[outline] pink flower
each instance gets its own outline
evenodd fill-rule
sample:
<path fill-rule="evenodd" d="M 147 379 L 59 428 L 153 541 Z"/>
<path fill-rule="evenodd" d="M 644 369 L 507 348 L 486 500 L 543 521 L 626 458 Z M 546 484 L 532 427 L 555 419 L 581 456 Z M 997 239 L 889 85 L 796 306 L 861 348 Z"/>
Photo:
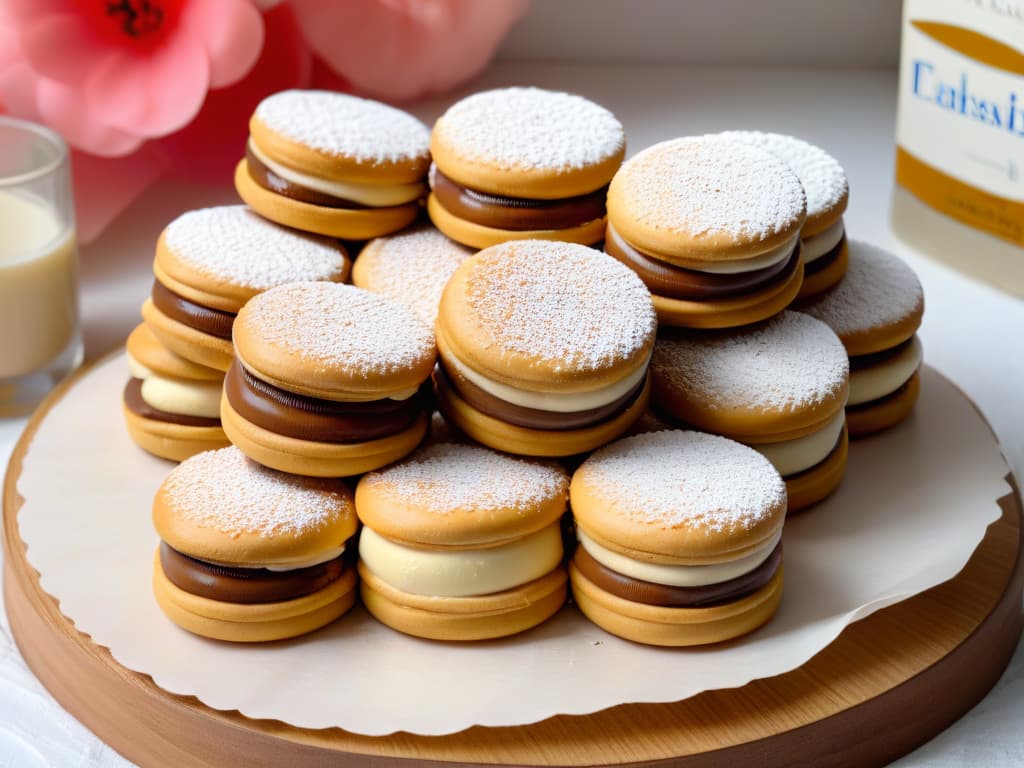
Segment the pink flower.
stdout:
<path fill-rule="evenodd" d="M 5 25 L 19 46 L 39 115 L 46 123 L 60 131 L 73 146 L 95 155 L 118 156 L 134 152 L 148 139 L 169 135 L 189 123 L 198 113 L 210 88 L 221 88 L 241 79 L 255 63 L 263 44 L 264 29 L 261 15 L 248 0 L 111 0 L 84 2 L 73 0 L 7 0 L 10 18 Z M 0 102 L 9 100 L 11 87 L 0 90 Z"/>
<path fill-rule="evenodd" d="M 390 100 L 404 101 L 447 90 L 479 73 L 486 65 L 510 26 L 525 12 L 529 0 L 345 0 L 339 3 L 320 0 L 291 0 L 310 46 L 331 70 L 347 79 L 358 91 Z"/>

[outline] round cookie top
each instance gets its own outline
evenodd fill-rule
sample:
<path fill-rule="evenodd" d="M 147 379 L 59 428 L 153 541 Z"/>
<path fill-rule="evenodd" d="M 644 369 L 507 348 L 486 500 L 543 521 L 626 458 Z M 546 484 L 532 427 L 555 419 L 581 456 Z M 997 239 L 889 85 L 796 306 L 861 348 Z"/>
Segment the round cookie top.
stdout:
<path fill-rule="evenodd" d="M 645 149 L 625 163 L 611 182 L 608 198 L 608 221 L 630 244 L 662 260 L 687 266 L 696 263 L 748 259 L 781 247 L 798 236 L 806 218 L 805 195 L 798 176 L 781 160 L 760 148 L 719 136 L 702 136 L 669 140 Z"/>
<path fill-rule="evenodd" d="M 727 332 L 706 333 L 684 332 L 658 339 L 651 361 L 652 397 L 658 407 L 694 426 L 738 439 L 774 438 L 785 439 L 820 425 L 844 408 L 848 393 L 849 362 L 843 345 L 827 325 L 803 313 L 786 311 L 763 323 Z"/>
<path fill-rule="evenodd" d="M 654 341 L 656 318 L 649 292 L 637 275 L 612 257 L 582 245 L 538 240 L 509 241 L 486 249 L 460 264 L 442 294 L 437 326 L 440 350 L 489 379 L 511 386 L 538 391 L 593 391 L 628 376 L 646 363 Z"/>
<path fill-rule="evenodd" d="M 903 260 L 886 250 L 861 240 L 848 240 L 849 264 L 846 274 L 837 286 L 801 305 L 802 311 L 826 323 L 839 337 L 851 356 L 869 354 L 894 347 L 914 335 L 921 323 L 924 309 L 923 289 L 915 272 Z"/>
<path fill-rule="evenodd" d="M 444 287 L 455 270 L 474 251 L 452 241 L 431 225 L 425 224 L 394 235 L 377 238 L 366 244 L 353 265 L 352 280 L 356 286 L 382 294 L 406 305 L 424 322 L 433 327 Z"/>
<path fill-rule="evenodd" d="M 718 135 L 759 147 L 782 159 L 798 176 L 805 191 L 807 203 L 807 220 L 803 226 L 802 237 L 809 237 L 824 231 L 840 218 L 847 207 L 849 195 L 849 186 L 845 171 L 836 159 L 819 147 L 793 136 L 755 131 L 727 131 Z"/>
<path fill-rule="evenodd" d="M 454 104 L 436 121 L 431 138 L 431 150 L 435 163 L 444 174 L 463 186 L 497 195 L 542 199 L 554 199 L 586 194 L 607 184 L 621 163 L 625 153 L 625 136 L 623 126 L 610 111 L 578 95 L 529 87 L 514 87 L 476 93 Z"/>
<path fill-rule="evenodd" d="M 428 378 L 435 363 L 436 351 L 432 330 L 404 306 L 383 296 L 345 284 L 305 282 L 278 287 L 254 297 L 241 311 L 234 324 L 234 341 L 237 358 L 253 375 L 278 387 L 307 396 L 344 401 L 363 401 L 407 396 Z"/>
<path fill-rule="evenodd" d="M 224 377 L 224 372 L 198 364 L 184 358 L 171 351 L 160 342 L 147 324 L 143 322 L 134 328 L 127 338 L 126 349 L 133 376 L 140 378 L 147 377 L 139 374 L 150 372 L 157 375 L 177 379 L 201 381 L 221 381 Z M 136 364 L 142 366 L 146 371 L 136 369 Z"/>
<path fill-rule="evenodd" d="M 559 519 L 567 505 L 569 478 L 565 471 L 556 464 L 514 458 L 479 446 L 454 443 L 438 443 L 422 449 L 411 457 L 389 467 L 363 476 L 356 489 L 356 506 L 361 522 L 381 535 L 396 541 L 429 547 L 484 547 L 497 546 L 538 531 Z"/>
<path fill-rule="evenodd" d="M 347 278 L 351 263 L 345 250 L 338 240 L 303 233 L 269 222 L 242 204 L 193 210 L 180 215 L 165 228 L 158 241 L 154 266 L 156 277 L 174 292 L 202 305 L 229 312 L 236 312 L 253 296 L 272 287 L 298 281 L 342 281 Z"/>
<path fill-rule="evenodd" d="M 722 437 L 692 431 L 664 430 L 621 439 L 593 453 L 573 475 L 569 497 L 578 527 L 602 545 L 638 560 L 687 565 L 696 565 L 738 559 L 771 539 L 783 526 L 787 500 L 785 484 L 770 462 L 755 450 Z"/>
<path fill-rule="evenodd" d="M 422 180 L 429 166 L 430 130 L 425 124 L 406 112 L 379 102 L 336 92 L 312 90 L 287 90 L 268 96 L 258 105 L 250 121 L 250 138 L 271 158 L 297 170 L 327 179 L 388 183 L 409 183 Z"/>
<path fill-rule="evenodd" d="M 227 565 L 285 565 L 310 559 L 339 548 L 356 531 L 357 523 L 351 492 L 341 480 L 294 476 L 264 467 L 249 459 L 234 446 L 195 455 L 174 468 L 157 491 L 153 505 L 153 522 L 159 536 L 173 548 L 191 557 Z"/>

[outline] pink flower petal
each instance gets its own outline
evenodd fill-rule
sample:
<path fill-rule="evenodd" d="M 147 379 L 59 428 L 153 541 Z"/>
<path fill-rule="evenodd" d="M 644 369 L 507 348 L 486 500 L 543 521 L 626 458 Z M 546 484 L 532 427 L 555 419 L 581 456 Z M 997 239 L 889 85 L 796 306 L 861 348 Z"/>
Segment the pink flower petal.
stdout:
<path fill-rule="evenodd" d="M 246 0 L 194 0 L 183 9 L 181 21 L 182 27 L 176 34 L 185 34 L 206 47 L 210 62 L 210 88 L 219 88 L 232 84 L 244 76 L 257 60 L 264 41 L 263 19 L 254 6 Z"/>
<path fill-rule="evenodd" d="M 40 75 L 69 84 L 79 83 L 95 64 L 103 58 L 108 48 L 102 44 L 79 15 L 66 13 L 46 16 L 30 22 L 23 27 L 21 42 L 24 54 L 34 68 Z"/>
<path fill-rule="evenodd" d="M 102 121 L 101 116 L 90 113 L 76 90 L 56 81 L 40 79 L 36 86 L 39 111 L 44 122 L 62 134 L 68 143 L 79 149 L 92 154 L 107 157 L 114 157 L 126 155 L 137 150 L 144 141 L 143 137 L 120 130 Z"/>
<path fill-rule="evenodd" d="M 209 83 L 209 61 L 204 49 L 187 35 L 175 35 L 144 58 L 117 51 L 109 51 L 85 78 L 84 95 L 91 114 L 101 114 L 110 125 L 130 133 L 153 138 L 169 134 L 190 122 L 201 108 Z"/>
<path fill-rule="evenodd" d="M 10 14 L 22 22 L 36 18 L 40 18 L 58 13 L 74 13 L 76 9 L 74 0 L 2 0 L 2 4 L 5 5 Z"/>

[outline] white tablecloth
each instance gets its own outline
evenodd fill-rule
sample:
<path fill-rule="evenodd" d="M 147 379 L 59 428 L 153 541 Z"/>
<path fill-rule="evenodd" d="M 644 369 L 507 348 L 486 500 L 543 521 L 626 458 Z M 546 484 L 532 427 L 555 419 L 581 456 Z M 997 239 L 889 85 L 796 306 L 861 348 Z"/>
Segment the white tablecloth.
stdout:
<path fill-rule="evenodd" d="M 851 203 L 845 218 L 849 234 L 893 248 L 916 269 L 925 287 L 927 307 L 921 334 L 927 361 L 951 378 L 977 403 L 991 423 L 1017 476 L 1024 477 L 1024 400 L 1020 389 L 1024 376 L 1024 302 L 967 279 L 896 242 L 889 226 L 897 75 L 894 70 L 834 71 L 550 66 L 507 63 L 493 68 L 475 87 L 528 84 L 583 93 L 612 109 L 624 121 L 632 152 L 664 138 L 735 128 L 756 128 L 795 134 L 826 147 L 845 165 L 851 184 Z M 97 242 L 82 252 L 84 327 L 89 357 L 96 357 L 120 343 L 137 320 L 137 311 L 152 278 L 149 268 L 156 236 L 167 221 L 188 208 L 235 201 L 230 187 L 205 188 L 166 183 L 149 191 Z M 12 641 L 5 613 L 0 612 L 0 766 L 109 768 L 128 764 L 57 705 L 26 667 Z M 1019 648 L 1015 660 L 991 694 L 958 723 L 926 745 L 896 763 L 901 768 L 1000 768 L 1024 765 L 1024 657 Z M 0 458 L 5 464 L 25 419 L 0 420 Z M 431 121 L 450 100 L 425 103 L 414 111 Z"/>

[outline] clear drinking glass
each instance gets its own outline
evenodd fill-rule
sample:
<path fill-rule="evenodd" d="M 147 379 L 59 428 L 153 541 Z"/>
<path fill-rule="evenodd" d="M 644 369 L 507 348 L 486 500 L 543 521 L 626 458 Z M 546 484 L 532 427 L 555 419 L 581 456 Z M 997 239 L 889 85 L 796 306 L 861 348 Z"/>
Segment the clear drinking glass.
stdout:
<path fill-rule="evenodd" d="M 21 412 L 39 400 L 56 383 L 81 363 L 83 350 L 79 321 L 75 228 L 68 147 L 59 135 L 46 128 L 21 120 L 0 116 L 0 416 Z"/>

